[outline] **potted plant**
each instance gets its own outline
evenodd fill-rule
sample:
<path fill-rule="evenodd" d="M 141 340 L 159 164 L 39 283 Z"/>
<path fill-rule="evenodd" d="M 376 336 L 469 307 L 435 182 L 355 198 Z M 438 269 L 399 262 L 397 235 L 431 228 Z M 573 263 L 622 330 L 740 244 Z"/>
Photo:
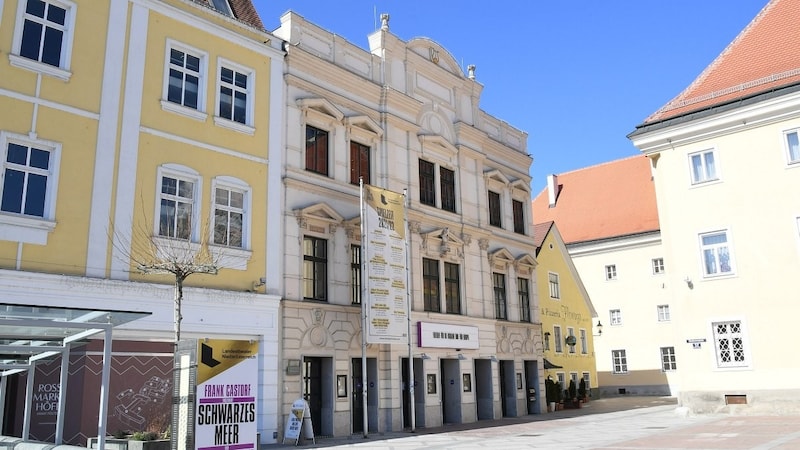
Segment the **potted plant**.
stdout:
<path fill-rule="evenodd" d="M 580 408 L 580 403 L 577 396 L 577 388 L 575 382 L 571 379 L 569 383 L 568 390 L 568 399 L 571 399 L 572 407 Z"/>
<path fill-rule="evenodd" d="M 550 378 L 545 379 L 545 390 L 547 406 L 548 412 L 555 412 L 556 408 L 557 396 L 557 391 L 556 383 Z"/>
<path fill-rule="evenodd" d="M 588 399 L 587 394 L 586 383 L 584 378 L 581 378 L 579 383 L 578 390 L 578 395 L 580 399 L 582 399 L 585 403 Z"/>

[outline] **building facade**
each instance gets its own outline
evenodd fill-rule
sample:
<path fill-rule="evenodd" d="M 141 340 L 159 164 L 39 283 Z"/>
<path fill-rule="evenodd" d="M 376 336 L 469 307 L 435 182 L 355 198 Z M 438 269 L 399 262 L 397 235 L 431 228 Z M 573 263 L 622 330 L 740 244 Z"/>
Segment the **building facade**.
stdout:
<path fill-rule="evenodd" d="M 5 304 L 148 312 L 149 317 L 114 330 L 116 362 L 129 358 L 156 358 L 158 385 L 170 392 L 173 341 L 176 336 L 173 302 L 175 275 L 142 274 L 140 268 L 159 269 L 169 260 L 187 257 L 220 270 L 218 274 L 193 274 L 185 280 L 180 337 L 259 341 L 258 425 L 265 442 L 275 442 L 277 435 L 279 297 L 264 290 L 280 259 L 267 244 L 269 150 L 280 146 L 282 54 L 279 41 L 265 31 L 250 0 L 212 1 L 167 0 L 163 1 L 8 0 L 0 3 L 0 152 L 3 168 L 0 214 L 0 300 Z M 110 416 L 109 430 L 144 431 L 156 419 L 141 416 L 127 421 Z M 142 389 L 141 380 L 116 385 L 109 409 L 129 404 L 125 392 Z M 65 431 L 65 442 L 83 444 L 93 431 L 79 425 Z M 45 413 L 33 439 L 47 440 L 53 436 L 53 423 Z M 24 375 L 19 383 L 3 384 L 9 389 L 25 390 Z M 90 344 L 84 356 L 91 359 L 100 357 Z M 123 364 L 116 367 L 118 377 L 129 368 Z"/>
<path fill-rule="evenodd" d="M 364 50 L 289 11 L 274 34 L 286 41 L 286 143 L 281 162 L 282 187 L 284 277 L 282 287 L 282 413 L 284 422 L 294 400 L 304 397 L 309 403 L 315 435 L 341 435 L 457 423 L 540 412 L 545 405 L 525 395 L 528 388 L 543 390 L 541 343 L 532 234 L 526 134 L 478 108 L 482 86 L 476 81 L 474 66 L 465 74 L 448 51 L 430 39 L 403 41 L 389 31 L 388 16 L 382 16 L 382 28 L 369 36 L 369 50 Z M 407 195 L 411 346 L 372 343 L 362 350 L 361 321 L 362 246 L 360 229 L 359 182 Z"/>
<path fill-rule="evenodd" d="M 797 365 L 779 343 L 791 338 L 792 323 L 797 307 L 792 298 L 800 261 L 800 200 L 793 193 L 800 188 L 800 153 L 797 141 L 800 128 L 800 76 L 797 72 L 796 50 L 800 37 L 793 26 L 800 17 L 800 3 L 788 0 L 771 0 L 729 46 L 683 92 L 645 120 L 628 136 L 649 160 L 654 174 L 662 238 L 669 263 L 670 302 L 674 307 L 673 319 L 681 322 L 676 332 L 677 363 L 680 369 L 680 405 L 694 412 L 797 413 L 800 391 L 794 381 Z"/>

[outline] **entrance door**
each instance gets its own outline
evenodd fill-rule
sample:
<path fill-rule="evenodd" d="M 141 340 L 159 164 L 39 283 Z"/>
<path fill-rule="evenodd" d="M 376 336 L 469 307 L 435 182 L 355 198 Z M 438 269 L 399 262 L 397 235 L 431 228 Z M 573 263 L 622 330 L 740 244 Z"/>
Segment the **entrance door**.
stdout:
<path fill-rule="evenodd" d="M 540 402 L 541 394 L 543 393 L 539 392 L 538 361 L 524 361 L 526 385 L 526 394 L 527 410 L 528 414 L 539 414 L 541 410 Z"/>
<path fill-rule="evenodd" d="M 492 363 L 490 359 L 477 359 L 474 361 L 475 369 L 475 392 L 477 404 L 477 420 L 490 420 L 494 418 L 493 393 L 493 380 L 491 367 Z"/>
<path fill-rule="evenodd" d="M 425 423 L 424 405 L 425 391 L 425 386 L 420 383 L 423 378 L 423 360 L 416 357 L 413 361 L 414 379 L 413 384 L 414 388 L 415 406 L 414 404 L 415 419 L 414 424 L 416 428 L 424 427 Z M 403 393 L 403 428 L 411 428 L 410 414 L 411 410 L 410 404 L 409 375 L 408 358 L 402 358 L 402 372 L 401 376 Z"/>
<path fill-rule="evenodd" d="M 461 406 L 462 384 L 459 361 L 451 359 L 441 359 L 441 387 L 442 415 L 443 423 L 461 423 Z"/>
<path fill-rule="evenodd" d="M 305 357 L 303 361 L 303 398 L 308 402 L 311 419 L 315 436 L 333 436 L 333 392 L 332 359 L 321 357 Z"/>
<path fill-rule="evenodd" d="M 351 363 L 353 384 L 351 396 L 352 402 L 351 416 L 352 430 L 353 433 L 363 433 L 364 429 L 363 425 L 364 421 L 363 385 L 362 358 L 353 358 Z M 378 383 L 377 360 L 374 358 L 367 358 L 367 379 L 368 431 L 373 432 L 377 431 L 378 417 L 378 391 L 377 387 Z"/>
<path fill-rule="evenodd" d="M 516 399 L 516 388 L 514 362 L 513 360 L 502 360 L 498 362 L 500 391 L 501 401 L 501 405 L 503 417 L 515 417 L 517 414 Z"/>

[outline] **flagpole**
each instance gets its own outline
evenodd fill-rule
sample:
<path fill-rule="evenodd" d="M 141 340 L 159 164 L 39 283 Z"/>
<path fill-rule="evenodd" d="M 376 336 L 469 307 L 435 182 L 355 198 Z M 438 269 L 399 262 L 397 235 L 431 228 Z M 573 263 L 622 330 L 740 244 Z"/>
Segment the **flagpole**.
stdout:
<path fill-rule="evenodd" d="M 410 235 L 408 223 L 408 202 L 407 189 L 403 190 L 405 239 L 404 240 L 406 253 L 406 301 L 408 348 L 409 371 L 408 378 L 409 412 L 410 417 L 411 433 L 415 432 L 415 391 L 414 368 L 414 363 L 412 347 L 412 331 L 410 280 L 410 248 L 409 243 Z"/>
<path fill-rule="evenodd" d="M 366 249 L 367 241 L 365 234 L 365 223 L 366 217 L 365 210 L 363 177 L 359 177 L 360 196 L 361 218 L 361 262 L 362 275 L 361 286 L 361 304 L 362 326 L 362 392 L 362 417 L 363 437 L 368 438 L 368 420 L 367 359 L 366 354 L 367 340 L 366 336 L 367 332 L 367 304 L 368 292 L 366 287 L 369 283 L 365 283 L 364 280 L 369 280 L 368 268 L 369 266 L 365 261 L 368 253 Z"/>

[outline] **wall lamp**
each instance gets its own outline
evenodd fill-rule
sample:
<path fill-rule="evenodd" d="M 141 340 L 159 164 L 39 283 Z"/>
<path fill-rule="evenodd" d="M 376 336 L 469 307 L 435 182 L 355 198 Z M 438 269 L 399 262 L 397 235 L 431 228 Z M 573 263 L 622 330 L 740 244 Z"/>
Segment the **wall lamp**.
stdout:
<path fill-rule="evenodd" d="M 691 279 L 687 276 L 684 280 L 684 281 L 689 289 L 693 289 L 693 283 Z"/>
<path fill-rule="evenodd" d="M 597 333 L 596 336 L 601 336 L 602 334 L 603 326 L 599 319 L 595 327 L 597 329 Z"/>

